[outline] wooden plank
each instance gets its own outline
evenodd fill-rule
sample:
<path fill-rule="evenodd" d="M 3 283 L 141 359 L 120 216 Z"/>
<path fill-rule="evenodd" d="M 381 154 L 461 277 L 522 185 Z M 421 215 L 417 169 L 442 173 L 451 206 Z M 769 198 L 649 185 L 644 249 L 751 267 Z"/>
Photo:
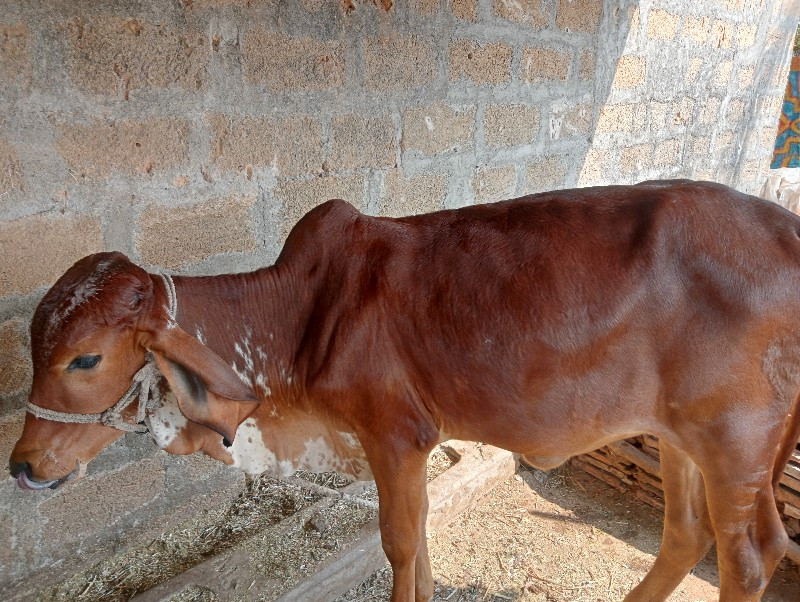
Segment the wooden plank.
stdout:
<path fill-rule="evenodd" d="M 610 474 L 599 469 L 584 461 L 580 457 L 576 457 L 571 460 L 571 462 L 585 472 L 605 482 L 622 493 L 628 492 L 628 488 L 618 479 Z"/>
<path fill-rule="evenodd" d="M 795 506 L 785 501 L 784 506 L 784 511 L 783 513 L 787 516 L 794 518 L 800 519 L 800 507 Z"/>
<path fill-rule="evenodd" d="M 607 473 L 618 479 L 621 482 L 630 485 L 632 482 L 626 473 L 615 468 L 605 463 L 600 461 L 589 455 L 583 455 L 580 459 L 586 463 L 593 466 L 598 469 Z"/>
<path fill-rule="evenodd" d="M 800 492 L 800 479 L 794 477 L 784 472 L 781 476 L 780 483 L 793 490 L 793 491 Z"/>
<path fill-rule="evenodd" d="M 792 490 L 780 484 L 776 493 L 776 498 L 780 501 L 794 505 L 796 507 L 800 507 L 800 493 L 792 491 Z"/>
<path fill-rule="evenodd" d="M 800 566 L 800 545 L 790 539 L 787 550 L 786 557 L 799 566 Z"/>
<path fill-rule="evenodd" d="M 622 457 L 639 466 L 649 473 L 660 478 L 661 475 L 659 462 L 649 456 L 626 441 L 620 441 L 610 444 L 608 447 L 612 452 Z"/>

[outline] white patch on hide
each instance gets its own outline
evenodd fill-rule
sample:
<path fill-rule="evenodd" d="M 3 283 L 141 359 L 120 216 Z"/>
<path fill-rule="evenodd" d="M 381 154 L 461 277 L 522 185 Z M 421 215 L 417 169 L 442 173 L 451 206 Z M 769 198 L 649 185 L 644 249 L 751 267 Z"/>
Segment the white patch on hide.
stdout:
<path fill-rule="evenodd" d="M 299 469 L 315 472 L 340 471 L 344 469 L 344 462 L 330 446 L 324 437 L 318 437 L 306 441 L 303 454 L 297 459 L 296 464 Z"/>
<path fill-rule="evenodd" d="M 201 344 L 205 345 L 206 343 L 206 339 L 203 332 L 199 326 L 197 326 L 195 330 L 195 337 Z"/>
<path fill-rule="evenodd" d="M 240 370 L 235 361 L 231 365 L 233 370 L 245 384 L 252 385 L 252 380 L 254 373 L 254 365 L 249 335 L 240 342 L 234 343 L 234 352 L 243 360 L 244 368 Z"/>
<path fill-rule="evenodd" d="M 169 391 L 162 399 L 162 405 L 146 415 L 145 421 L 157 445 L 163 449 L 172 443 L 178 436 L 187 423 L 187 420 L 180 410 L 175 396 L 173 392 Z"/>
<path fill-rule="evenodd" d="M 271 390 L 266 381 L 266 377 L 261 373 L 257 373 L 255 380 L 255 384 L 261 391 L 264 396 L 271 396 Z"/>
<path fill-rule="evenodd" d="M 255 419 L 248 417 L 238 428 L 232 445 L 228 450 L 233 460 L 233 466 L 248 474 L 255 475 L 267 472 L 281 476 L 290 476 L 295 471 L 290 461 L 278 461 L 275 453 L 267 448 L 264 443 L 261 432 Z"/>

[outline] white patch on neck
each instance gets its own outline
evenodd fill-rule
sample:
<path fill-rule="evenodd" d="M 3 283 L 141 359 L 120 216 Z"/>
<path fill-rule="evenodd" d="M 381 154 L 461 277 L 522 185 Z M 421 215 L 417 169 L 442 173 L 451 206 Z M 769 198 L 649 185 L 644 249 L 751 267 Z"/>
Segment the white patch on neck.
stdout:
<path fill-rule="evenodd" d="M 145 421 L 157 445 L 162 449 L 166 448 L 177 438 L 181 431 L 187 425 L 187 420 L 180 410 L 175 396 L 173 392 L 169 391 L 162 398 L 162 405 L 146 415 Z"/>
<path fill-rule="evenodd" d="M 267 472 L 280 476 L 289 476 L 295 472 L 291 461 L 278 461 L 274 452 L 268 449 L 264 443 L 261 431 L 255 419 L 251 417 L 245 420 L 238 428 L 232 446 L 227 448 L 233 460 L 233 466 L 248 474 L 255 475 Z"/>
<path fill-rule="evenodd" d="M 205 345 L 207 341 L 206 340 L 205 336 L 202 330 L 198 325 L 195 330 L 195 337 L 201 344 Z"/>
<path fill-rule="evenodd" d="M 261 373 L 256 374 L 255 382 L 256 386 L 261 390 L 262 394 L 266 397 L 271 395 L 271 390 L 266 381 L 266 377 Z"/>
<path fill-rule="evenodd" d="M 249 331 L 242 341 L 234 343 L 234 351 L 243 361 L 244 367 L 240 370 L 235 361 L 231 364 L 232 368 L 239 378 L 248 385 L 252 385 L 255 372 L 255 368 L 254 364 Z M 268 386 L 265 390 L 269 390 Z"/>

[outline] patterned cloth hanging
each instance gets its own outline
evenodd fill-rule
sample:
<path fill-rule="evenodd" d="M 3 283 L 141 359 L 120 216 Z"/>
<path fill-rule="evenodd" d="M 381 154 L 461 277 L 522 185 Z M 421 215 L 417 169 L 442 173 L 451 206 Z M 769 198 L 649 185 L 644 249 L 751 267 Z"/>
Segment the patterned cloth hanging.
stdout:
<path fill-rule="evenodd" d="M 800 56 L 793 56 L 782 112 L 779 121 L 776 143 L 771 166 L 772 170 L 783 167 L 800 167 Z"/>

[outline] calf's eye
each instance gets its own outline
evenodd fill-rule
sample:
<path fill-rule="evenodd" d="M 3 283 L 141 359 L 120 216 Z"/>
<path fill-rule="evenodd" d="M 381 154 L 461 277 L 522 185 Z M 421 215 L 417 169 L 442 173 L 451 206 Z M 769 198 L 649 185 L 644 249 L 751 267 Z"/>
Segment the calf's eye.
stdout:
<path fill-rule="evenodd" d="M 67 367 L 67 371 L 71 371 L 77 369 L 83 370 L 95 367 L 101 359 L 99 355 L 85 355 L 76 357 Z"/>

